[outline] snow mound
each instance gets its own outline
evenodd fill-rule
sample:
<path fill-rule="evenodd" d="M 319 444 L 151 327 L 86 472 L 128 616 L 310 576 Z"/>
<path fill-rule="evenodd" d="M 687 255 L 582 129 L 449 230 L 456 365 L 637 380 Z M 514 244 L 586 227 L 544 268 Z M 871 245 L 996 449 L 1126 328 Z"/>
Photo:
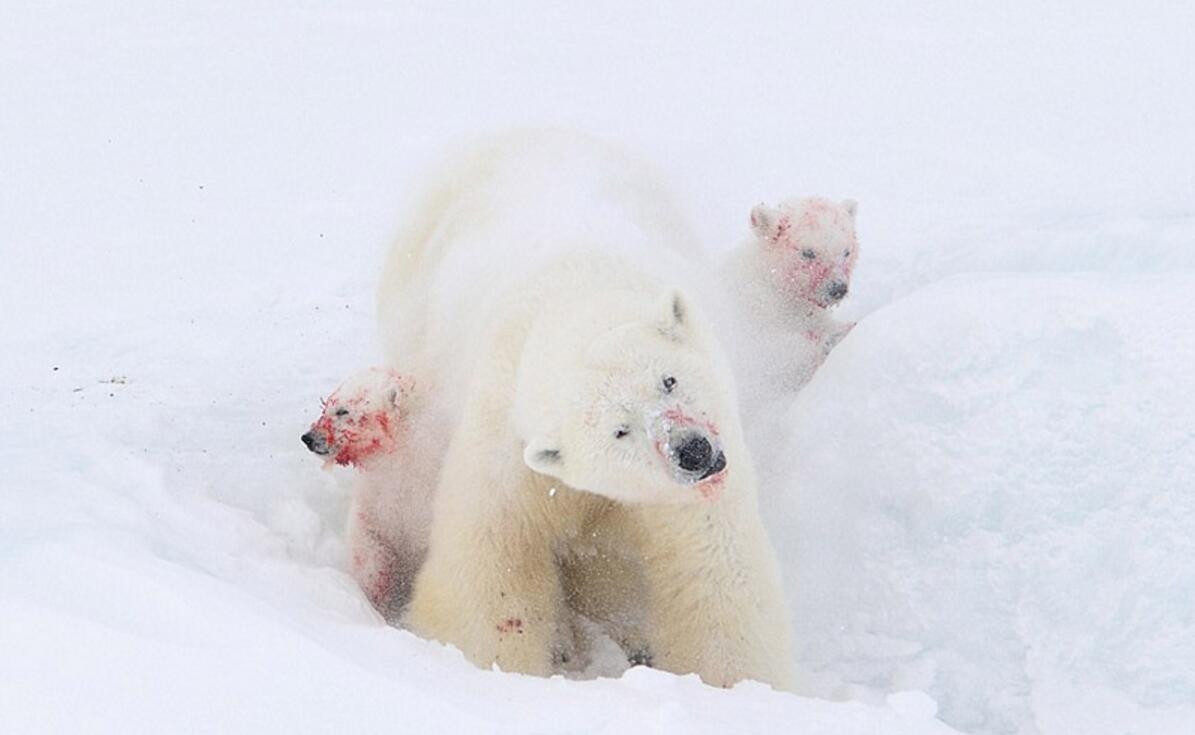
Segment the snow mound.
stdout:
<path fill-rule="evenodd" d="M 747 682 L 727 691 L 707 687 L 695 679 L 637 667 L 617 679 L 578 681 L 534 678 L 476 669 L 457 652 L 384 625 L 342 570 L 305 561 L 288 546 L 287 539 L 313 535 L 318 514 L 296 512 L 293 500 L 279 502 L 278 531 L 225 504 L 182 491 L 159 466 L 103 441 L 95 451 L 65 453 L 37 479 L 24 477 L 0 498 L 0 680 L 0 733 L 152 733 L 184 731 L 231 733 L 436 732 L 702 733 L 799 731 L 827 735 L 948 735 L 954 731 L 934 719 L 932 703 L 898 700 L 884 706 L 805 699 Z"/>
<path fill-rule="evenodd" d="M 1195 359 L 1195 325 L 1177 315 L 1195 313 L 1195 275 L 995 274 L 951 277 L 867 316 L 833 353 L 792 409 L 791 485 L 763 500 L 785 563 L 802 661 L 823 693 L 925 689 L 941 704 L 942 719 L 968 731 L 1121 733 L 1154 721 L 1150 732 L 1179 732 L 1195 715 L 1195 496 L 1189 491 L 1195 471 L 1195 384 L 1189 378 Z"/>

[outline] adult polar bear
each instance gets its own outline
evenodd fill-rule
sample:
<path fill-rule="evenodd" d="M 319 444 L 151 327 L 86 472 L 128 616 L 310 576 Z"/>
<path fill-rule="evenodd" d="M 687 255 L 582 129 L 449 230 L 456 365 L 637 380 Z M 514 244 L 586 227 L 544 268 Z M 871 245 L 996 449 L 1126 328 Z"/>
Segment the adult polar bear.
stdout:
<path fill-rule="evenodd" d="M 708 683 L 727 686 L 745 678 L 791 688 L 791 647 L 776 561 L 758 514 L 753 465 L 744 445 L 732 380 L 718 346 L 692 302 L 665 284 L 683 280 L 700 254 L 685 253 L 691 240 L 648 171 L 603 144 L 568 134 L 518 134 L 494 142 L 448 166 L 390 256 L 381 290 L 382 323 L 392 363 L 423 381 L 448 442 L 437 487 L 428 557 L 417 578 L 404 623 L 420 634 L 456 644 L 477 665 L 542 675 L 551 674 L 556 650 L 571 636 L 569 607 L 603 619 L 617 630 L 619 617 L 639 606 L 644 612 L 643 638 L 655 667 L 678 673 L 696 672 Z M 642 585 L 627 578 L 627 560 L 634 560 Z"/>

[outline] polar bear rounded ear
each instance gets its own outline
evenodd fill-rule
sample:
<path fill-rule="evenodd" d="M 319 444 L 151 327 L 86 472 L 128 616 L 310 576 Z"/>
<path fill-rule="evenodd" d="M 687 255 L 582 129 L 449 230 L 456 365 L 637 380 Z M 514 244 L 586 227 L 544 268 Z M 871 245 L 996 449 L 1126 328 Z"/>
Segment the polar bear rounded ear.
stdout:
<path fill-rule="evenodd" d="M 559 472 L 563 465 L 563 458 L 558 443 L 545 437 L 539 437 L 530 441 L 523 452 L 524 463 L 533 471 L 542 474 L 556 476 Z"/>
<path fill-rule="evenodd" d="M 664 336 L 677 341 L 683 341 L 688 338 L 691 321 L 691 316 L 686 297 L 678 289 L 672 289 L 666 295 L 663 303 L 660 308 L 662 313 L 657 323 L 658 329 Z"/>
<path fill-rule="evenodd" d="M 780 217 L 780 211 L 761 203 L 752 208 L 750 215 L 750 224 L 753 232 L 760 238 L 770 239 L 777 234 Z"/>
<path fill-rule="evenodd" d="M 853 220 L 856 217 L 857 209 L 857 202 L 852 199 L 846 199 L 841 202 L 841 205 Z"/>
<path fill-rule="evenodd" d="M 401 408 L 404 403 L 408 401 L 413 390 L 414 384 L 412 380 L 392 368 L 386 368 L 384 388 L 386 405 L 392 408 Z"/>

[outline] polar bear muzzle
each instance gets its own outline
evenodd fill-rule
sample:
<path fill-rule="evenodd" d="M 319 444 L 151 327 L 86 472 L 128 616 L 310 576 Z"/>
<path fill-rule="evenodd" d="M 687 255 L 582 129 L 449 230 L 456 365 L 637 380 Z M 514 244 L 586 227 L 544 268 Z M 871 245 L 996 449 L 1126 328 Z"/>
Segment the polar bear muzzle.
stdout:
<path fill-rule="evenodd" d="M 315 454 L 322 456 L 329 454 L 331 450 L 328 444 L 326 434 L 314 429 L 302 435 L 301 440 L 308 449 Z"/>
<path fill-rule="evenodd" d="M 727 463 L 725 455 L 716 439 L 707 436 L 703 433 L 692 429 L 686 429 L 674 433 L 668 437 L 668 455 L 678 479 L 687 484 L 691 484 L 703 481 L 725 470 Z"/>

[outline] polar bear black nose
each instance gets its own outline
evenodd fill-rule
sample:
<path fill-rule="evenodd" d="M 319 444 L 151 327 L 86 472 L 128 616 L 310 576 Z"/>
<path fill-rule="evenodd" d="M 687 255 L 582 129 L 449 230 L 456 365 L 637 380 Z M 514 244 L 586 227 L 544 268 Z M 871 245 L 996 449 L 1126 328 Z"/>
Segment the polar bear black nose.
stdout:
<path fill-rule="evenodd" d="M 301 440 L 310 451 L 319 455 L 323 455 L 329 452 L 325 438 L 321 435 L 313 431 L 309 431 L 301 436 Z"/>
<path fill-rule="evenodd" d="M 678 448 L 676 454 L 678 463 L 681 469 L 688 472 L 696 472 L 704 470 L 709 466 L 713 453 L 713 448 L 707 438 L 698 435 L 689 438 Z"/>
<path fill-rule="evenodd" d="M 834 281 L 829 285 L 828 294 L 831 299 L 836 301 L 844 297 L 847 293 L 849 288 L 847 283 L 843 281 Z"/>

